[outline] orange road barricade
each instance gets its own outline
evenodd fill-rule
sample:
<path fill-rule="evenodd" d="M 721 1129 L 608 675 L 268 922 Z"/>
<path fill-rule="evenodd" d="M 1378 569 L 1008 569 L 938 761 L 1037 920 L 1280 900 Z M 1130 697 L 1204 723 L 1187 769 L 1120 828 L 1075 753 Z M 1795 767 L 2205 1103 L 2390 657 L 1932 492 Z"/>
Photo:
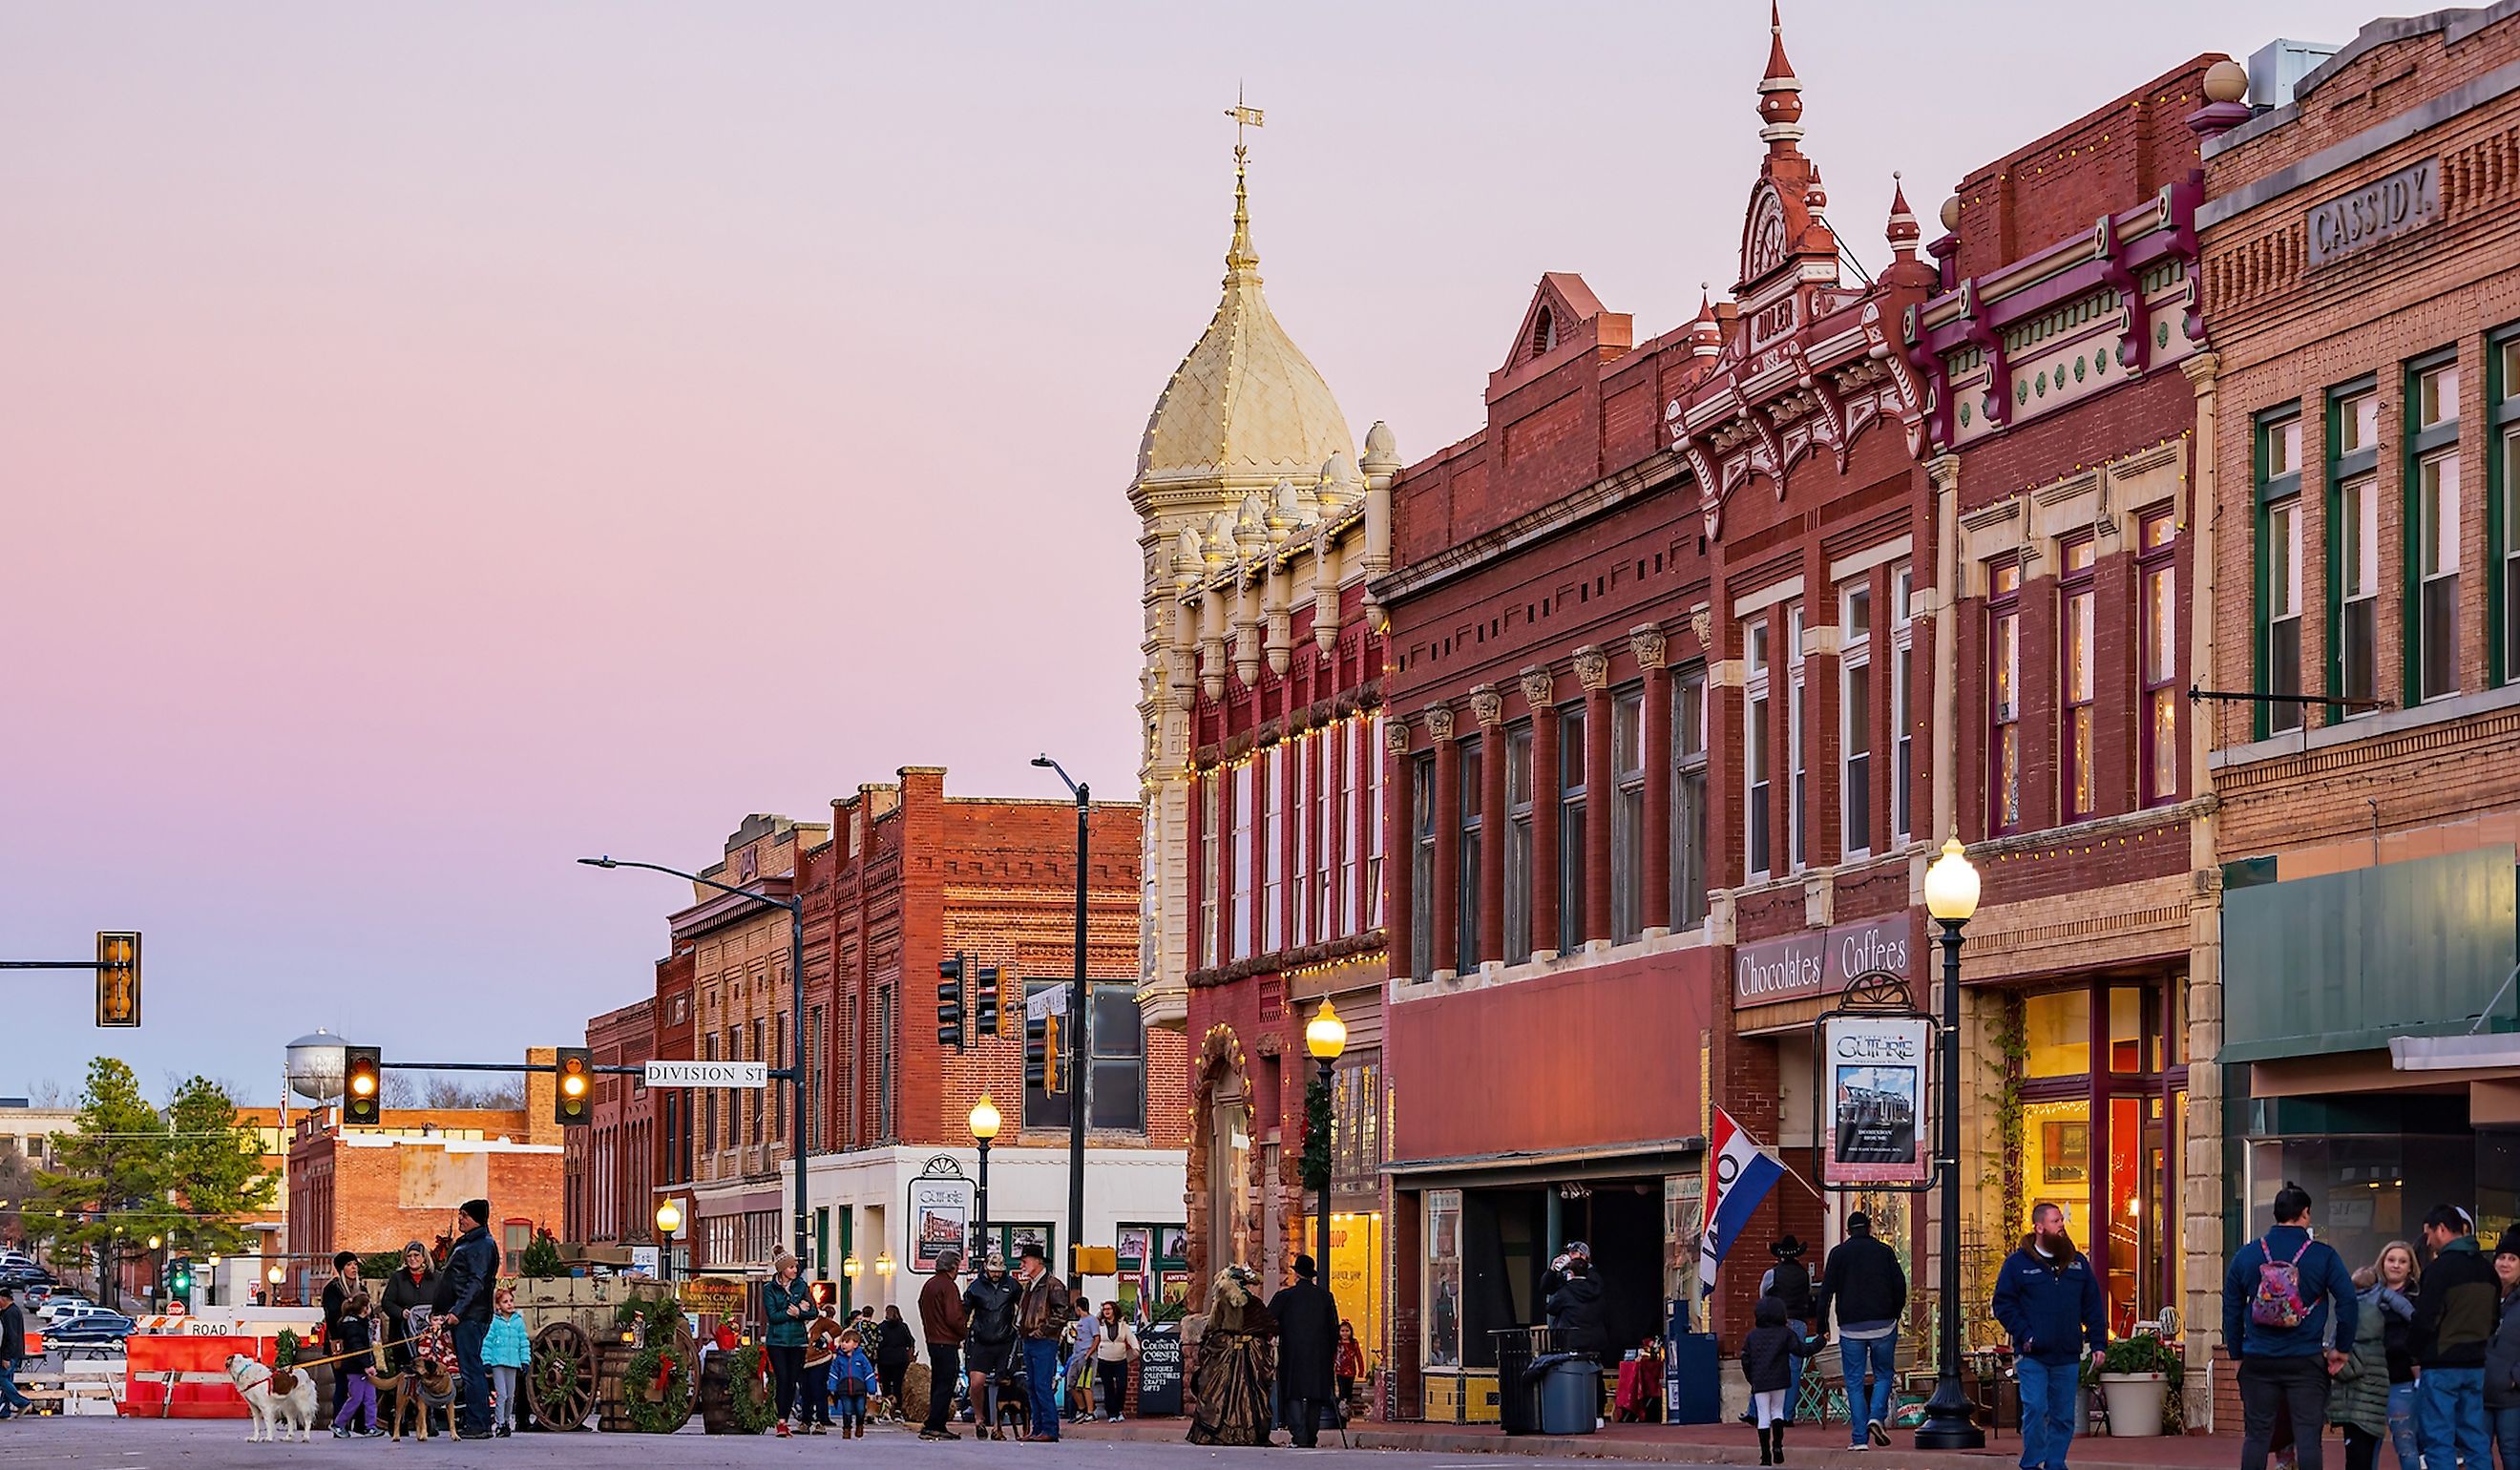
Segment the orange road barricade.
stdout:
<path fill-rule="evenodd" d="M 244 1419 L 250 1414 L 227 1374 L 226 1361 L 232 1354 L 245 1354 L 268 1365 L 275 1360 L 277 1343 L 273 1337 L 148 1335 L 134 1334 L 127 1339 L 126 1377 L 118 1413 L 131 1418 Z"/>

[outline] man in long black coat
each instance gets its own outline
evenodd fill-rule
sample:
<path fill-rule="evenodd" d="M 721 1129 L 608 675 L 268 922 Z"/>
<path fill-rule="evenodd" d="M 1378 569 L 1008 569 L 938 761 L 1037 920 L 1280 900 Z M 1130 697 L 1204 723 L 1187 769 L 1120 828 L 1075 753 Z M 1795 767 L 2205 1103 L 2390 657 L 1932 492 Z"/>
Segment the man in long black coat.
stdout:
<path fill-rule="evenodd" d="M 1335 1370 L 1338 1314 L 1332 1295 L 1316 1281 L 1317 1266 L 1309 1255 L 1297 1255 L 1292 1265 L 1297 1280 L 1280 1291 L 1268 1306 L 1279 1326 L 1278 1388 L 1280 1413 L 1296 1448 L 1314 1448 L 1324 1411 L 1336 1402 Z"/>

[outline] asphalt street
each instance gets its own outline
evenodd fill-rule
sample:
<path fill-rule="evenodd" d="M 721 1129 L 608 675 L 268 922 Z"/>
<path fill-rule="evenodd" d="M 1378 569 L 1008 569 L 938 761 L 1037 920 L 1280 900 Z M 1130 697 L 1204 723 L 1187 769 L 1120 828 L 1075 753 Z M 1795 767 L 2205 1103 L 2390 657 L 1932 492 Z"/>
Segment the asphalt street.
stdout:
<path fill-rule="evenodd" d="M 248 1444 L 248 1420 L 168 1421 L 74 1416 L 0 1422 L 0 1465 L 75 1467 L 79 1470 L 263 1470 L 276 1465 L 498 1467 L 507 1470 L 545 1466 L 672 1467 L 753 1466 L 933 1466 L 940 1470 L 1010 1470 L 1023 1466 L 1164 1467 L 1242 1463 L 1288 1458 L 1326 1470 L 1375 1465 L 1384 1470 L 1546 1470 L 1550 1467 L 1600 1466 L 1597 1460 L 1348 1449 L 1207 1449 L 1181 1443 L 1133 1443 L 1076 1437 L 1052 1447 L 972 1441 L 920 1442 L 913 1432 L 871 1428 L 865 1440 L 707 1437 L 695 1424 L 663 1445 L 653 1437 L 619 1434 L 528 1434 L 483 1443 L 335 1441 L 324 1431 L 308 1444 Z"/>

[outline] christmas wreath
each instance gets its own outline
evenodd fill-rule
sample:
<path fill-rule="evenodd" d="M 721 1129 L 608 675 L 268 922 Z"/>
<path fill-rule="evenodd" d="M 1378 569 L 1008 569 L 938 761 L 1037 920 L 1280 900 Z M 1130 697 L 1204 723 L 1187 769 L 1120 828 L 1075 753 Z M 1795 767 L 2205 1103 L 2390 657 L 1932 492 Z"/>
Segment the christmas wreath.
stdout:
<path fill-rule="evenodd" d="M 689 1369 L 672 1351 L 670 1342 L 660 1345 L 652 1343 L 634 1355 L 624 1371 L 621 1386 L 628 1418 L 636 1433 L 662 1434 L 677 1432 L 690 1418 L 694 1387 Z"/>
<path fill-rule="evenodd" d="M 730 1365 L 729 1382 L 731 1415 L 737 1433 L 757 1436 L 767 1431 L 777 1417 L 776 1406 L 764 1379 L 766 1356 L 760 1343 L 742 1345 L 734 1352 Z"/>

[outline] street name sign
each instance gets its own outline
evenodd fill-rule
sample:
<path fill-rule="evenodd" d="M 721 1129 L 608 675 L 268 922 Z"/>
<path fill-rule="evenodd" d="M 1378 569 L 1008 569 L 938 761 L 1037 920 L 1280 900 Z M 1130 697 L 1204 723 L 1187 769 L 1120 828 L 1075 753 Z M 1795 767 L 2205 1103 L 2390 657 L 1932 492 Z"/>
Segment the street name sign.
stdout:
<path fill-rule="evenodd" d="M 652 1088 L 708 1088 L 766 1089 L 769 1082 L 767 1061 L 651 1061 L 645 1063 L 645 1084 Z"/>

